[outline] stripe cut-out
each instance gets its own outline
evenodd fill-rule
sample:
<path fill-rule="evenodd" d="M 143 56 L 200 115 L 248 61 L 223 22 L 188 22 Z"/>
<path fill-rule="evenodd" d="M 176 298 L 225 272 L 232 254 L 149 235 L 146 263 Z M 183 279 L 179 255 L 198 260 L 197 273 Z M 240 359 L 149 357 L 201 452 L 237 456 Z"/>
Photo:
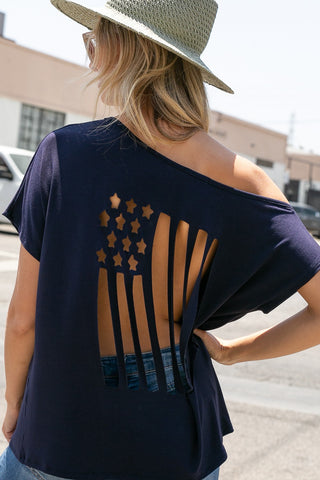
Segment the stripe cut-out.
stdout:
<path fill-rule="evenodd" d="M 168 387 L 166 375 L 160 349 L 170 347 L 175 389 L 177 393 L 185 391 L 186 387 L 181 378 L 175 346 L 180 345 L 180 355 L 190 388 L 191 381 L 184 356 L 187 343 L 192 331 L 191 316 L 189 311 L 189 303 L 193 297 L 198 295 L 201 280 L 212 264 L 219 240 L 211 237 L 205 230 L 190 225 L 187 221 L 171 216 L 167 213 L 159 212 L 148 202 L 141 202 L 131 196 L 126 198 L 118 192 L 111 192 L 98 216 L 101 245 L 95 253 L 99 267 L 98 290 L 98 329 L 100 356 L 116 355 L 119 381 L 118 388 L 128 389 L 125 354 L 135 354 L 139 379 L 139 389 L 148 390 L 147 379 L 142 357 L 142 352 L 152 352 L 159 391 L 167 392 Z M 191 301 L 190 308 L 195 308 L 195 302 Z"/>

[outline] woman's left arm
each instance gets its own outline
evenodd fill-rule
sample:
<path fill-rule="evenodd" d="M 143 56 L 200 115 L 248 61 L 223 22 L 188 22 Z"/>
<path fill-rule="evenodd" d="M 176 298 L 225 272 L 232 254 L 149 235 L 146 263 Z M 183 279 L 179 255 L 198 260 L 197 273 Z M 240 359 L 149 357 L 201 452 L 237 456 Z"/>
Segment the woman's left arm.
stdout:
<path fill-rule="evenodd" d="M 21 244 L 20 248 L 17 274 L 15 286 L 8 310 L 6 328 L 4 348 L 5 365 L 6 385 L 6 389 L 5 398 L 7 402 L 7 410 L 2 429 L 5 436 L 9 442 L 15 429 L 18 416 L 23 397 L 30 363 L 34 350 L 36 301 L 38 282 L 39 267 L 40 263 Z"/>
<path fill-rule="evenodd" d="M 193 332 L 202 339 L 211 357 L 218 362 L 227 365 L 249 361 L 267 359 L 288 355 L 307 349 L 320 344 L 320 270 L 314 277 L 301 288 L 298 291 L 308 304 L 305 308 L 289 318 L 278 324 L 272 327 L 247 336 L 231 340 L 222 340 L 205 331 L 196 328 Z"/>

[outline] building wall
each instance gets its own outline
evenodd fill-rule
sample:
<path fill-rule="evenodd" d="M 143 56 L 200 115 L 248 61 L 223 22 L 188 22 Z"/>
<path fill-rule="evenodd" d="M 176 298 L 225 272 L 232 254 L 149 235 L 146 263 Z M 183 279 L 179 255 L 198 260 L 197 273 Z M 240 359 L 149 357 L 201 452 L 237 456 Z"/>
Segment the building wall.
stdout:
<path fill-rule="evenodd" d="M 310 188 L 310 184 L 308 180 L 300 180 L 299 187 L 299 192 L 298 201 L 304 203 L 309 203 L 308 200 L 308 192 Z M 312 184 L 312 189 L 320 191 L 320 182 L 315 180 Z"/>
<path fill-rule="evenodd" d="M 21 104 L 19 101 L 13 99 L 0 96 L 0 145 L 4 145 L 16 147 L 18 139 L 20 120 L 20 116 Z"/>
<path fill-rule="evenodd" d="M 67 113 L 66 118 L 66 125 L 79 123 L 86 122 L 91 120 L 93 119 L 88 116 L 72 113 Z"/>
<path fill-rule="evenodd" d="M 283 134 L 265 128 L 236 118 L 219 112 L 211 112 L 210 126 L 210 134 L 218 141 L 236 153 L 245 157 L 253 162 L 258 164 L 259 160 L 272 162 L 272 167 L 265 166 L 261 166 L 283 192 L 284 187 L 288 180 L 286 151 L 287 141 L 287 136 Z"/>
<path fill-rule="evenodd" d="M 245 154 L 255 158 L 261 158 L 267 160 L 279 162 L 286 164 L 286 154 L 287 136 L 283 134 L 237 118 L 218 112 L 211 112 L 211 124 L 210 133 L 219 141 L 235 152 Z"/>
<path fill-rule="evenodd" d="M 66 124 L 89 121 L 94 119 L 94 110 L 97 93 L 97 86 L 93 85 L 85 89 L 86 85 L 90 79 L 87 68 L 21 46 L 9 40 L 0 37 L 0 51 L 1 65 L 5 67 L 1 69 L 0 93 L 0 145 L 17 147 L 18 143 L 21 120 L 22 105 L 24 104 L 43 109 L 64 113 Z M 101 118 L 112 115 L 117 111 L 113 108 L 99 103 L 96 118 Z"/>
<path fill-rule="evenodd" d="M 299 192 L 297 201 L 302 203 L 306 203 L 306 197 L 309 186 L 308 182 L 305 180 L 301 180 L 299 186 Z"/>
<path fill-rule="evenodd" d="M 63 112 L 71 112 L 90 117 L 93 115 L 93 109 L 96 93 L 96 87 L 92 86 L 83 93 L 83 89 L 88 79 L 84 78 L 88 71 L 86 68 L 18 45 L 11 41 L 0 38 L 0 53 L 1 63 L 7 67 L 1 71 L 1 89 L 0 94 L 4 97 L 12 98 L 19 102 Z"/>
<path fill-rule="evenodd" d="M 312 154 L 303 152 L 288 150 L 288 157 L 287 159 L 288 167 L 290 170 L 290 174 L 291 178 L 301 180 L 309 180 L 310 178 L 314 181 L 320 181 L 320 155 Z"/>
<path fill-rule="evenodd" d="M 266 167 L 261 167 L 270 177 L 277 185 L 282 191 L 284 191 L 284 187 L 287 182 L 287 178 L 286 169 L 285 165 L 279 162 L 274 162 L 273 166 L 272 168 Z"/>
<path fill-rule="evenodd" d="M 319 209 L 320 204 L 320 200 L 313 190 L 320 192 L 320 155 L 305 152 L 302 150 L 296 150 L 288 147 L 287 154 L 287 166 L 292 185 L 293 183 L 298 184 L 298 189 L 297 196 L 290 197 L 291 200 L 295 200 L 304 203 L 308 203 Z M 309 190 L 311 190 L 311 195 L 309 194 Z"/>

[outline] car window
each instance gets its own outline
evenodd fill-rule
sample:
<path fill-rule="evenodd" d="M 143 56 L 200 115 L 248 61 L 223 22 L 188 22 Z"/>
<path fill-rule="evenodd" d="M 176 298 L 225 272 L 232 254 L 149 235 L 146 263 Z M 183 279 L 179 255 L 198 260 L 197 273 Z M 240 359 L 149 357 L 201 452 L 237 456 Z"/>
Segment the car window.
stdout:
<path fill-rule="evenodd" d="M 303 211 L 304 214 L 310 217 L 314 217 L 316 215 L 316 211 L 311 208 L 304 208 Z"/>
<path fill-rule="evenodd" d="M 315 209 L 311 207 L 305 207 L 293 205 L 294 210 L 300 215 L 311 217 L 318 217 L 320 216 L 320 212 Z"/>
<path fill-rule="evenodd" d="M 12 159 L 22 174 L 24 175 L 30 162 L 32 158 L 32 155 L 22 154 L 16 154 L 10 153 L 10 155 Z"/>
<path fill-rule="evenodd" d="M 303 209 L 302 208 L 298 206 L 294 206 L 294 210 L 298 213 L 302 213 Z"/>
<path fill-rule="evenodd" d="M 9 168 L 2 156 L 0 154 L 0 172 L 7 172 L 11 170 Z"/>

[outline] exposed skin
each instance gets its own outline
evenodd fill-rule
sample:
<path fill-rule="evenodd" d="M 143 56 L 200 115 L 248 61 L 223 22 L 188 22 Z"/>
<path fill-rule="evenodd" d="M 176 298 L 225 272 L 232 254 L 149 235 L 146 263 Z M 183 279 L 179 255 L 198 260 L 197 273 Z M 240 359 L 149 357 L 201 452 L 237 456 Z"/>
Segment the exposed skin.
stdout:
<path fill-rule="evenodd" d="M 25 387 L 29 365 L 34 351 L 35 319 L 36 294 L 38 284 L 39 262 L 20 244 L 18 268 L 15 286 L 8 310 L 4 349 L 5 359 L 6 383 L 6 392 L 7 410 L 3 424 L 2 430 L 7 440 L 10 441 L 15 429 Z"/>
<path fill-rule="evenodd" d="M 17 276 L 13 293 L 8 310 L 5 340 L 6 393 L 7 409 L 2 429 L 6 438 L 9 442 L 15 429 L 25 387 L 28 370 L 34 349 L 36 295 L 38 283 L 39 263 L 21 244 L 20 249 Z M 320 343 L 320 271 L 298 291 L 308 304 L 306 308 L 272 328 L 241 338 L 226 341 L 195 328 L 194 332 L 202 339 L 212 358 L 218 362 L 228 365 L 245 361 L 276 357 L 291 354 L 316 345 Z M 261 169 L 247 160 L 235 154 L 213 139 L 206 132 L 198 132 L 191 138 L 179 144 L 160 144 L 158 151 L 176 162 L 184 165 L 220 182 L 242 190 L 287 202 L 281 191 Z"/>
<path fill-rule="evenodd" d="M 292 354 L 316 346 L 320 344 L 320 301 L 319 297 L 320 281 L 320 270 L 313 278 L 302 287 L 298 291 L 307 303 L 306 307 L 292 316 L 277 324 L 270 328 L 259 331 L 247 336 L 231 340 L 223 340 L 207 332 L 197 329 L 193 332 L 202 339 L 212 359 L 224 365 L 231 365 L 236 363 L 274 358 Z"/>

